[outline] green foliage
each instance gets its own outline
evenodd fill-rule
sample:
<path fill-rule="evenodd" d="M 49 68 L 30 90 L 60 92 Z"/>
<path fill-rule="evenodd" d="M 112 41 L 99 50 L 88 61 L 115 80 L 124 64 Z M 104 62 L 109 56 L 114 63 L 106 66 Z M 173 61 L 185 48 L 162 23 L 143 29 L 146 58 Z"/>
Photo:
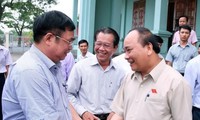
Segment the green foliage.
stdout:
<path fill-rule="evenodd" d="M 36 6 L 37 6 L 41 9 L 45 10 L 46 8 L 50 8 L 51 6 L 51 5 L 55 4 L 53 5 L 57 4 L 57 0 L 0 0 L 0 20 L 2 20 L 2 17 L 4 12 L 6 8 L 10 8 L 12 7 L 14 3 L 19 2 L 28 2 L 32 3 Z"/>
<path fill-rule="evenodd" d="M 10 11 L 8 12 L 4 12 L 3 17 L 4 18 L 3 21 L 8 27 L 13 28 L 15 29 L 18 34 L 18 35 L 22 35 L 22 30 L 25 29 L 31 29 L 32 27 L 32 25 L 34 17 L 42 13 L 43 12 L 45 11 L 41 9 L 30 2 L 16 2 L 18 3 L 13 3 L 13 4 Z"/>
<path fill-rule="evenodd" d="M 3 0 L 3 2 L 0 1 L 0 5 L 1 3 L 0 10 L 0 14 L 1 22 L 2 22 L 8 26 L 10 28 L 14 28 L 16 32 L 19 36 L 22 36 L 23 32 L 23 30 L 27 29 L 28 30 L 32 29 L 32 26 L 34 18 L 41 14 L 46 10 L 52 6 L 50 5 L 57 4 L 56 0 L 11 0 L 9 3 L 7 0 Z M 4 11 L 2 6 L 6 7 L 9 9 L 6 11 Z M 3 11 L 2 17 L 1 15 L 2 9 Z"/>
<path fill-rule="evenodd" d="M 13 28 L 15 29 L 18 34 L 18 35 L 22 35 L 22 30 L 27 29 L 31 29 L 34 18 L 42 13 L 47 9 L 53 4 L 57 4 L 56 1 L 56 0 L 21 0 L 11 0 L 9 4 L 9 2 L 4 3 L 9 5 L 7 5 L 7 7 L 9 6 L 8 10 L 3 13 L 2 18 L 2 22 L 8 26 L 8 27 Z M 8 0 L 3 0 L 4 2 Z M 2 3 L 0 2 L 0 4 L 4 4 Z"/>
<path fill-rule="evenodd" d="M 13 4 L 10 11 L 9 12 L 5 12 L 3 15 L 4 20 L 3 21 L 8 27 L 13 28 L 15 29 L 18 34 L 18 35 L 22 35 L 22 30 L 25 29 L 31 29 L 32 27 L 33 20 L 35 16 L 37 16 L 43 12 L 45 11 L 41 9 L 30 2 L 16 2 L 18 3 L 13 3 Z"/>

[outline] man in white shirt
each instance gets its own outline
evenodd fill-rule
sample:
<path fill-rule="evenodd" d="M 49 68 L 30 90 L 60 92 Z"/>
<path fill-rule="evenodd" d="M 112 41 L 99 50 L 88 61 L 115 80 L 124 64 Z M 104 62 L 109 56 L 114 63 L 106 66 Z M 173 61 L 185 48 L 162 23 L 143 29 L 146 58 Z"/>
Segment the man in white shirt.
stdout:
<path fill-rule="evenodd" d="M 81 52 L 82 53 L 78 56 L 77 61 L 79 61 L 86 58 L 94 56 L 93 54 L 88 51 L 89 46 L 89 42 L 88 44 L 87 40 L 83 39 L 78 42 L 79 48 Z"/>
<path fill-rule="evenodd" d="M 199 85 L 200 81 L 200 55 L 198 55 L 198 56 L 190 60 L 187 64 L 185 69 L 185 73 L 184 77 L 188 82 L 192 90 L 192 112 L 193 120 L 199 120 L 200 118 L 200 83 Z"/>
<path fill-rule="evenodd" d="M 67 83 L 68 88 L 67 90 L 69 98 L 72 104 L 80 116 L 85 120 L 110 120 L 112 115 L 110 105 L 117 91 L 120 86 L 125 74 L 124 70 L 117 64 L 113 62 L 111 58 L 116 51 L 118 47 L 119 39 L 118 33 L 113 29 L 109 27 L 105 27 L 107 28 L 102 28 L 97 30 L 95 34 L 95 41 L 94 50 L 96 54 L 95 56 L 80 61 L 74 65 L 72 69 L 69 77 Z"/>

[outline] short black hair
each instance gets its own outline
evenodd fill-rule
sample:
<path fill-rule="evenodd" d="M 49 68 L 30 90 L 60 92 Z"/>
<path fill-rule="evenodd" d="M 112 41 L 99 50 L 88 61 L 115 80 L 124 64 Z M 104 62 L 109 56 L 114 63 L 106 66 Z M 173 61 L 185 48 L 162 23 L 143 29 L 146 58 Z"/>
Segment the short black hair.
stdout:
<path fill-rule="evenodd" d="M 46 12 L 36 18 L 33 24 L 33 34 L 34 42 L 39 43 L 44 35 L 45 35 L 49 32 L 51 32 L 57 35 L 61 35 L 66 29 L 70 31 L 73 31 L 75 28 L 75 26 L 73 22 L 68 16 L 63 13 L 59 11 L 54 10 L 52 11 Z"/>
<path fill-rule="evenodd" d="M 163 43 L 163 39 L 159 36 L 154 34 L 154 36 L 158 39 L 156 39 L 158 43 Z"/>
<path fill-rule="evenodd" d="M 86 43 L 88 47 L 88 43 L 89 44 L 87 40 L 83 39 L 81 39 L 78 43 L 79 47 L 81 45 L 79 44 Z"/>
<path fill-rule="evenodd" d="M 114 42 L 113 40 L 114 47 L 118 46 L 119 42 L 119 36 L 117 32 L 113 29 L 109 27 L 104 27 L 99 29 L 95 32 L 94 37 L 95 42 L 97 38 L 97 37 L 100 32 L 104 33 L 111 34 L 114 36 Z"/>
<path fill-rule="evenodd" d="M 158 38 L 159 39 L 157 35 L 152 34 L 151 36 L 146 38 L 147 41 L 152 44 L 153 48 L 153 50 L 157 53 L 161 52 L 160 51 L 160 48 L 158 44 L 158 40 L 159 42 Z"/>
<path fill-rule="evenodd" d="M 189 30 L 190 33 L 191 31 L 191 27 L 188 25 L 181 25 L 183 26 L 179 26 L 179 32 L 181 29 L 185 29 Z"/>

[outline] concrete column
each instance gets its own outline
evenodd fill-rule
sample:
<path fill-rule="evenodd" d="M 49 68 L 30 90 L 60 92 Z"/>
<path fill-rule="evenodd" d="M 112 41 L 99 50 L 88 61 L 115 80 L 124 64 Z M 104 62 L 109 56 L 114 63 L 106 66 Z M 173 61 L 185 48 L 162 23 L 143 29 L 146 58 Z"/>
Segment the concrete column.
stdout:
<path fill-rule="evenodd" d="M 155 0 L 155 4 L 154 17 L 154 22 L 153 31 L 160 32 L 166 32 L 167 23 L 167 19 L 168 5 L 168 0 Z"/>
<path fill-rule="evenodd" d="M 72 19 L 76 26 L 76 30 L 77 29 L 78 23 L 78 0 L 73 0 L 73 14 Z"/>
<path fill-rule="evenodd" d="M 94 38 L 93 40 L 94 32 L 94 28 L 95 12 L 96 0 L 80 0 L 80 8 L 79 25 L 79 29 L 78 42 L 80 39 L 84 39 L 88 40 L 89 44 L 89 51 L 92 52 L 93 52 L 93 48 Z M 80 54 L 79 51 L 78 54 Z"/>
<path fill-rule="evenodd" d="M 155 0 L 146 0 L 145 9 L 145 16 L 144 27 L 149 28 L 147 29 L 153 30 L 154 29 L 153 26 L 154 28 L 154 23 L 155 9 Z"/>
<path fill-rule="evenodd" d="M 167 20 L 168 4 L 168 0 L 152 0 L 150 1 L 146 1 L 145 19 L 145 27 L 149 28 L 152 32 L 153 33 L 158 35 L 162 37 L 164 41 L 164 42 L 161 48 L 161 54 L 165 57 L 166 54 L 168 49 L 168 38 L 170 37 L 171 33 L 167 31 Z"/>
<path fill-rule="evenodd" d="M 111 16 L 111 21 L 110 19 L 111 27 L 113 28 L 118 32 L 120 39 L 118 46 L 118 50 L 115 52 L 120 53 L 122 50 L 123 35 L 121 35 L 121 33 L 122 31 L 120 30 L 124 29 L 124 24 L 122 23 L 126 22 L 124 21 L 125 15 L 125 4 L 126 0 L 119 0 L 115 1 L 117 0 L 112 0 Z M 123 24 L 123 26 L 121 25 Z"/>
<path fill-rule="evenodd" d="M 79 35 L 78 34 L 78 0 L 73 0 L 73 8 L 72 15 L 72 19 L 76 27 L 76 29 L 74 33 L 75 36 Z M 73 48 L 72 52 L 76 60 L 77 56 L 77 53 L 78 49 L 77 44 L 78 40 L 77 39 L 74 41 Z"/>

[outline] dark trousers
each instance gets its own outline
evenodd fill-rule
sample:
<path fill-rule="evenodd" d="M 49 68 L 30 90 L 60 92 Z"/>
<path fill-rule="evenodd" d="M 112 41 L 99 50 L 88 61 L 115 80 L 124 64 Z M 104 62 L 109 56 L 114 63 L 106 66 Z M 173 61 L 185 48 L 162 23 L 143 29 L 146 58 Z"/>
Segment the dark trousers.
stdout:
<path fill-rule="evenodd" d="M 5 81 L 5 77 L 4 73 L 0 73 L 0 94 L 1 98 L 0 103 L 0 120 L 4 119 L 3 118 L 2 111 L 2 96 L 3 88 Z"/>
<path fill-rule="evenodd" d="M 194 107 L 193 105 L 192 112 L 193 120 L 200 120 L 200 108 Z"/>
<path fill-rule="evenodd" d="M 109 114 L 110 113 L 107 113 L 103 114 L 93 114 L 101 120 L 107 120 L 107 118 Z"/>

